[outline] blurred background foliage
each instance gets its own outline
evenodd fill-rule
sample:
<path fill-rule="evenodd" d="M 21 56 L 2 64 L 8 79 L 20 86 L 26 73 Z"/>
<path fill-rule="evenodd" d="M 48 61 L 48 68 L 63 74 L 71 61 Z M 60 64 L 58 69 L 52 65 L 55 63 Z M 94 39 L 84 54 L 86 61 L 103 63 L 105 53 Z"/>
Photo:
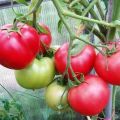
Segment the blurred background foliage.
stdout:
<path fill-rule="evenodd" d="M 44 95 L 44 89 L 32 91 L 33 90 L 26 90 L 22 88 L 16 83 L 14 75 L 14 71 L 9 69 L 3 68 L 5 67 L 0 66 L 0 84 L 3 85 L 1 86 L 0 87 L 0 120 L 85 120 L 86 118 L 76 113 L 71 110 L 67 111 L 64 113 L 56 112 L 52 110 L 45 104 Z M 49 26 L 52 34 L 53 40 L 53 45 L 60 45 L 66 41 L 69 40 L 68 34 L 64 26 L 61 33 L 63 34 L 58 33 L 58 28 L 57 24 L 59 20 L 56 10 L 51 1 L 47 1 L 47 2 L 42 3 L 42 10 L 39 19 L 39 21 Z M 15 17 L 15 15 L 10 7 L 6 7 L 8 8 L 4 8 L 0 9 L 0 26 L 1 26 L 8 23 L 12 23 L 12 22 Z M 116 103 L 116 119 L 120 120 L 120 101 L 119 103 L 120 97 L 120 90 L 119 88 L 117 92 Z M 25 13 L 27 9 L 26 8 L 25 6 L 20 5 L 16 5 L 15 7 L 14 5 L 14 10 L 19 12 L 21 13 Z M 5 88 L 12 94 L 13 98 L 14 96 L 15 101 L 11 98 L 2 86 L 6 87 Z M 73 29 L 76 27 L 71 23 L 74 22 L 73 20 L 69 20 L 69 21 L 71 25 L 71 29 Z"/>

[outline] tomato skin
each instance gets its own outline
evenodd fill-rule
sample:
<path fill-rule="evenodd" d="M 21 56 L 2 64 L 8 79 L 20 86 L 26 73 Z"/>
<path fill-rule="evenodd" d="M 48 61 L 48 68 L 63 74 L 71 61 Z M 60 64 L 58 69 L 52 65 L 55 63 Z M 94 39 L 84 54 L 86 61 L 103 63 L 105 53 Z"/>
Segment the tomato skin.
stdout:
<path fill-rule="evenodd" d="M 108 102 L 109 98 L 109 89 L 106 83 L 100 78 L 96 76 L 90 75 L 89 75 L 85 77 L 85 82 L 81 84 L 78 86 L 71 88 L 68 92 L 68 102 L 71 107 L 74 111 L 78 112 L 83 115 L 90 116 L 96 115 L 100 113 L 104 109 Z"/>
<path fill-rule="evenodd" d="M 80 75 L 80 74 L 78 76 L 78 73 L 82 73 L 85 75 L 90 72 L 93 67 L 96 55 L 95 51 L 93 47 L 89 45 L 86 45 L 81 52 L 76 55 L 71 56 L 71 65 L 73 70 L 76 74 L 79 79 Z M 65 70 L 67 62 L 68 49 L 69 45 L 70 44 L 66 43 L 62 45 L 56 52 L 54 58 L 55 58 L 55 62 L 56 70 L 61 74 L 63 74 Z M 73 78 L 71 74 L 70 70 L 70 68 L 69 71 L 69 75 L 72 80 Z"/>
<path fill-rule="evenodd" d="M 8 34 L 7 30 L 0 30 L 0 64 L 8 68 L 13 69 L 22 69 L 29 65 L 32 62 L 39 50 L 39 39 L 37 31 L 32 27 L 27 25 L 19 24 L 20 32 L 21 33 L 15 32 L 9 32 Z M 13 26 L 9 24 L 10 25 L 5 25 L 5 27 L 3 25 L 3 28 L 11 28 Z"/>
<path fill-rule="evenodd" d="M 53 80 L 55 73 L 55 68 L 53 60 L 49 58 L 45 57 L 39 60 L 35 59 L 32 64 L 25 68 L 24 69 L 15 71 L 15 76 L 18 83 L 18 84 L 24 88 L 29 89 L 38 89 L 46 87 L 52 80 L 53 82 Z"/>
<path fill-rule="evenodd" d="M 120 58 L 119 60 L 120 56 L 120 50 L 119 52 L 120 48 L 120 43 L 118 43 L 116 47 L 117 48 L 117 52 L 112 55 L 108 57 L 104 56 L 100 53 L 97 54 L 99 55 L 97 55 L 94 67 L 98 75 L 106 81 L 111 84 L 116 85 L 120 85 L 120 74 L 119 76 L 120 70 Z"/>
<path fill-rule="evenodd" d="M 59 85 L 56 81 L 54 82 L 48 86 L 45 92 L 45 99 L 48 106 L 52 109 L 56 111 L 63 111 L 67 109 L 65 108 L 61 108 L 63 109 L 59 110 L 58 107 L 60 104 L 61 97 L 63 93 L 64 93 L 62 100 L 62 102 L 61 102 L 64 107 L 67 105 L 67 90 L 64 94 L 65 88 L 66 90 L 66 86 Z"/>
<path fill-rule="evenodd" d="M 52 36 L 50 30 L 45 24 L 41 23 L 40 22 L 40 26 L 41 26 L 49 33 L 39 33 L 40 46 L 39 51 L 39 52 L 44 53 L 47 51 L 45 49 L 43 45 L 44 43 L 46 47 L 49 48 L 52 42 Z M 43 44 L 42 45 L 42 43 L 43 43 Z"/>

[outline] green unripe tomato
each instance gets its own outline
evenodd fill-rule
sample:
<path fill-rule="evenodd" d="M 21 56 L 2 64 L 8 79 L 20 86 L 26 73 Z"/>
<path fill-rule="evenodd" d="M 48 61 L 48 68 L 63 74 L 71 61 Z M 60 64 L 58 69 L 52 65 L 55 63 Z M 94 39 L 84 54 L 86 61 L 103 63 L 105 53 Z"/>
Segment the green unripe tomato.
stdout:
<path fill-rule="evenodd" d="M 63 86 L 58 83 L 56 81 L 54 82 L 48 86 L 45 92 L 45 99 L 48 106 L 52 109 L 56 111 L 61 111 L 66 110 L 66 106 L 68 105 L 67 102 L 67 93 L 66 86 Z M 61 98 L 62 96 L 62 100 Z"/>
<path fill-rule="evenodd" d="M 36 58 L 33 62 L 33 63 L 26 68 L 21 70 L 16 70 L 15 72 L 15 76 L 18 83 L 18 84 L 24 88 L 29 89 L 38 89 L 46 87 L 51 81 L 53 81 L 55 73 L 55 69 L 53 59 L 47 58 L 49 57 L 45 57 L 39 60 L 37 59 Z"/>

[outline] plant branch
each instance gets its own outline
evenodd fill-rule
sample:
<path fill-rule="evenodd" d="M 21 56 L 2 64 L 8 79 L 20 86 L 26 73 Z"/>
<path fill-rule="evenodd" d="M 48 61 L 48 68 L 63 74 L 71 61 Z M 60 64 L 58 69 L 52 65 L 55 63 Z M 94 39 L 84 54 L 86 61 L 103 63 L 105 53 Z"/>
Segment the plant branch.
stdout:
<path fill-rule="evenodd" d="M 96 28 L 94 28 L 93 33 L 103 42 L 105 42 L 106 38 L 104 35 L 104 33 L 103 35 L 100 31 L 99 33 L 99 29 L 98 31 Z M 100 2 L 97 0 L 95 0 L 91 2 L 87 8 L 83 11 L 82 16 L 86 16 L 90 10 L 90 8 L 91 10 L 93 6 L 96 2 Z M 70 3 L 69 8 L 70 8 L 75 4 L 81 0 L 74 0 Z M 87 23 L 88 24 L 85 24 L 87 29 L 90 31 L 92 30 L 92 26 L 91 25 Z M 80 22 L 81 24 L 81 21 Z"/>
<path fill-rule="evenodd" d="M 33 27 L 36 27 L 36 11 L 34 11 L 33 14 Z"/>
<path fill-rule="evenodd" d="M 69 8 L 70 8 L 80 1 L 81 0 L 74 0 L 69 4 Z"/>
<path fill-rule="evenodd" d="M 93 18 L 99 20 L 101 20 L 96 13 L 93 8 L 91 10 L 90 8 L 90 13 Z M 90 3 L 86 0 L 80 0 L 80 2 L 86 9 L 87 7 L 87 5 L 88 7 Z M 98 26 L 101 32 L 105 34 L 106 34 L 107 31 L 105 27 L 101 25 L 98 24 Z M 98 1 L 99 0 L 97 0 L 97 1 Z M 95 4 L 94 3 L 94 5 L 95 5 Z"/>
<path fill-rule="evenodd" d="M 68 59 L 67 72 L 68 70 L 68 66 L 70 63 L 70 59 L 69 61 L 70 57 L 70 53 L 72 42 L 74 39 L 77 39 L 82 41 L 85 42 L 85 43 L 93 46 L 99 51 L 103 54 L 104 54 L 103 51 L 98 48 L 99 47 L 103 47 L 107 48 L 107 46 L 103 45 L 96 45 L 83 39 L 80 37 L 78 37 L 75 35 L 73 33 L 69 27 L 69 26 L 66 21 L 63 15 L 65 14 L 66 15 L 67 14 L 68 15 L 69 14 L 70 16 L 71 12 L 66 12 L 66 14 L 65 13 L 65 12 L 62 8 L 59 2 L 60 1 L 54 0 L 53 1 L 53 2 L 58 12 L 58 14 L 60 18 L 63 22 L 69 33 L 70 37 L 70 41 L 68 53 L 68 56 L 67 61 Z M 72 16 L 76 16 L 74 15 L 78 16 L 76 14 L 72 13 Z M 85 18 L 90 20 L 92 20 L 86 17 L 82 17 Z M 79 16 L 81 17 L 83 16 Z"/>
<path fill-rule="evenodd" d="M 70 37 L 70 41 L 68 51 L 67 59 L 67 63 L 65 71 L 63 75 L 63 79 L 64 77 L 68 72 L 68 69 L 70 65 L 70 58 L 71 58 L 70 54 L 70 50 L 71 50 L 74 37 L 73 33 L 70 28 L 65 19 L 62 13 L 62 8 L 58 0 L 53 0 L 53 2 L 58 12 L 58 14 L 59 16 L 66 28 L 69 33 Z"/>
<path fill-rule="evenodd" d="M 90 45 L 97 49 L 101 54 L 105 55 L 105 53 L 100 49 L 97 47 L 102 47 L 106 48 L 108 47 L 104 45 L 100 45 L 94 44 L 90 42 L 85 40 L 80 37 L 75 36 L 75 38 L 79 40 L 84 42 L 85 43 Z"/>
<path fill-rule="evenodd" d="M 107 41 L 106 40 L 106 38 L 100 31 L 95 28 L 94 27 L 93 33 L 103 42 Z M 86 30 L 87 28 L 90 32 L 92 30 L 92 26 L 90 24 L 86 24 Z"/>
<path fill-rule="evenodd" d="M 38 0 L 38 2 L 37 2 L 32 10 L 23 16 L 19 17 L 20 18 L 16 18 L 19 20 L 24 18 L 32 14 L 38 10 L 40 5 L 41 4 L 43 0 Z"/>
<path fill-rule="evenodd" d="M 90 13 L 94 19 L 100 20 L 99 19 L 99 18 L 93 8 L 91 10 L 90 8 Z M 80 2 L 86 9 L 87 7 L 88 5 L 89 7 L 89 2 L 86 0 L 80 0 Z"/>
<path fill-rule="evenodd" d="M 102 20 L 98 21 L 100 20 L 90 19 L 91 18 L 81 16 L 67 10 L 62 10 L 62 14 L 66 16 L 67 16 L 78 19 L 89 22 L 95 23 L 101 25 L 103 25 L 107 27 L 112 27 L 112 28 L 116 27 L 116 25 L 112 23 L 109 23 L 105 21 Z"/>
<path fill-rule="evenodd" d="M 93 6 L 99 1 L 97 0 L 93 0 L 83 12 L 82 16 L 86 16 L 88 12 L 92 9 L 93 9 Z"/>

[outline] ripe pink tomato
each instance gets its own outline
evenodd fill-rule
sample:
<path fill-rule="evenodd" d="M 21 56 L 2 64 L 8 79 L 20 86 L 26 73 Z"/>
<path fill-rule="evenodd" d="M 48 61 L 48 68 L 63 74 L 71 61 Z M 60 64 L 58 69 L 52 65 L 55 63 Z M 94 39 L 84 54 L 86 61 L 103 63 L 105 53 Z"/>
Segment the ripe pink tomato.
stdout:
<path fill-rule="evenodd" d="M 85 75 L 89 73 L 93 67 L 95 61 L 96 55 L 94 48 L 95 47 L 89 46 L 91 45 L 87 45 L 82 49 L 81 53 L 80 51 L 77 55 L 71 55 L 71 63 L 70 63 L 72 67 L 73 70 L 78 78 L 80 78 L 80 73 L 83 73 Z M 55 61 L 56 70 L 61 74 L 63 74 L 65 70 L 67 62 L 68 49 L 69 45 L 70 44 L 66 43 L 62 45 L 56 52 L 54 57 Z M 69 75 L 71 79 L 73 79 L 70 69 L 69 70 Z"/>
<path fill-rule="evenodd" d="M 98 75 L 102 78 L 109 83 L 113 84 L 114 85 L 120 85 L 120 74 L 119 76 L 120 70 L 120 42 L 117 42 L 116 45 L 116 52 L 112 54 L 109 56 L 104 56 L 100 53 L 97 54 L 99 55 L 97 55 L 94 67 Z M 110 47 L 112 48 L 114 44 L 113 42 L 111 45 L 110 43 Z"/>
<path fill-rule="evenodd" d="M 68 102 L 70 106 L 74 111 L 78 112 L 83 115 L 90 116 L 96 115 L 100 113 L 104 109 L 108 102 L 109 98 L 109 89 L 107 83 L 105 82 L 99 77 L 93 75 L 89 75 L 85 77 L 85 82 L 81 84 L 78 86 L 71 88 L 68 92 Z"/>
<path fill-rule="evenodd" d="M 39 50 L 41 53 L 45 53 L 46 51 L 43 45 L 44 44 L 47 50 L 48 49 L 49 49 L 50 46 L 52 41 L 52 38 L 50 30 L 45 24 L 40 23 L 40 27 L 41 26 L 49 33 L 39 33 L 40 46 Z"/>
<path fill-rule="evenodd" d="M 8 68 L 13 69 L 22 69 L 29 65 L 33 60 L 36 56 L 38 52 L 39 48 L 39 39 L 37 31 L 32 27 L 28 25 L 24 24 L 19 24 L 17 27 L 20 29 L 19 32 L 12 31 L 8 32 L 9 31 L 5 29 L 10 29 L 13 26 L 9 24 L 2 27 L 5 28 L 0 30 L 0 64 Z"/>

